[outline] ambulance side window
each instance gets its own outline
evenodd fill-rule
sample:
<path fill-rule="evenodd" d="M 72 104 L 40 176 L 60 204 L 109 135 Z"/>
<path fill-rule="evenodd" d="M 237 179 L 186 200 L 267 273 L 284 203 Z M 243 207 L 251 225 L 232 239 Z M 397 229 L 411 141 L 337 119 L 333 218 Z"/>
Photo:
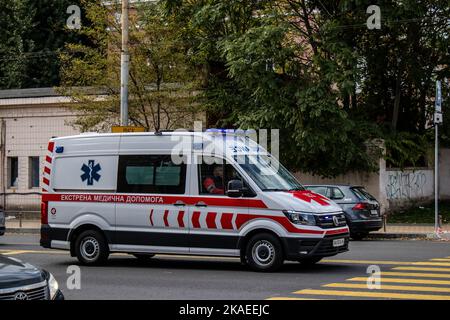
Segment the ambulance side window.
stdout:
<path fill-rule="evenodd" d="M 225 192 L 227 191 L 228 182 L 235 179 L 242 180 L 244 185 L 248 190 L 248 194 L 245 194 L 245 196 L 254 196 L 254 193 L 248 188 L 247 184 L 240 175 L 231 164 L 225 163 L 221 163 L 222 160 L 216 161 L 212 161 L 210 157 L 208 159 L 204 160 L 198 165 L 199 179 L 199 194 L 204 194 L 220 196 L 225 196 Z"/>
<path fill-rule="evenodd" d="M 174 164 L 171 159 L 171 155 L 124 155 L 119 157 L 118 181 L 117 186 L 117 192 L 122 193 L 145 193 L 168 194 L 184 194 L 185 190 L 186 170 L 186 163 Z"/>

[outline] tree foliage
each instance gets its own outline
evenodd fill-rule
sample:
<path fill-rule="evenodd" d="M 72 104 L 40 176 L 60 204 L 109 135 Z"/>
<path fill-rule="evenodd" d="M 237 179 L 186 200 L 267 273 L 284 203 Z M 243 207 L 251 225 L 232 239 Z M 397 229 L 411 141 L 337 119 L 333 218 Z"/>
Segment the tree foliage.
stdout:
<path fill-rule="evenodd" d="M 151 3 L 142 3 L 134 6 L 130 13 L 130 32 L 129 105 L 129 118 L 132 125 L 140 126 L 148 130 L 171 129 L 188 126 L 197 116 L 196 107 L 192 100 L 195 90 L 196 71 L 186 62 L 187 50 L 180 38 L 178 26 L 162 14 L 159 4 Z M 77 103 L 76 108 L 81 112 L 74 124 L 84 131 L 93 129 L 108 130 L 111 125 L 117 125 L 120 108 L 120 62 L 121 48 L 120 3 L 106 5 L 102 3 L 82 0 L 82 4 L 85 11 L 86 26 L 79 30 L 80 35 L 87 38 L 92 45 L 69 43 L 61 55 L 62 63 L 62 91 L 71 96 Z M 96 90 L 87 90 L 91 86 Z"/>
<path fill-rule="evenodd" d="M 69 5 L 77 4 L 79 0 L 9 0 L 0 2 L 0 88 L 6 89 L 19 88 L 49 87 L 58 85 L 60 64 L 58 53 L 64 47 L 66 42 L 78 42 L 83 40 L 66 28 L 66 20 L 68 16 L 66 10 Z"/>
<path fill-rule="evenodd" d="M 371 140 L 386 137 L 393 146 L 405 137 L 404 131 L 413 143 L 411 150 L 425 152 L 425 147 L 414 135 L 421 136 L 428 130 L 433 98 L 434 79 L 449 76 L 449 42 L 448 27 L 449 7 L 447 1 L 378 1 L 382 11 L 382 30 L 369 30 L 366 25 L 368 1 L 310 0 L 244 1 L 218 0 L 181 1 L 165 0 L 165 6 L 168 14 L 174 17 L 183 27 L 192 47 L 193 63 L 206 65 L 204 104 L 210 112 L 210 125 L 261 128 L 281 128 L 282 158 L 293 169 L 299 169 L 326 176 L 335 175 L 352 170 L 369 170 L 375 167 L 373 152 L 367 152 L 368 146 L 373 151 Z M 387 153 L 396 157 L 396 152 Z"/>

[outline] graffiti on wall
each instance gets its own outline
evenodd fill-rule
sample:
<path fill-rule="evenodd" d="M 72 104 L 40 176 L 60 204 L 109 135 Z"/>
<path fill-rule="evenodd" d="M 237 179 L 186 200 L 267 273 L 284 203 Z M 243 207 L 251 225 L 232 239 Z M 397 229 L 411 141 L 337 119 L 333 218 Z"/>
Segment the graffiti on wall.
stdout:
<path fill-rule="evenodd" d="M 386 190 L 386 194 L 388 199 L 409 199 L 422 198 L 428 195 L 424 193 L 424 188 L 427 183 L 427 175 L 422 171 L 413 171 L 409 172 L 397 171 L 388 171 L 387 180 Z"/>

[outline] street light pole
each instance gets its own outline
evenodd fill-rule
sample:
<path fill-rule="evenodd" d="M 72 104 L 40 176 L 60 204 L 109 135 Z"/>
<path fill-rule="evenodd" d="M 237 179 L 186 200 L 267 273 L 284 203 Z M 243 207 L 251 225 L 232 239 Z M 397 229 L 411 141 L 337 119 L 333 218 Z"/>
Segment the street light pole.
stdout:
<path fill-rule="evenodd" d="M 439 197 L 439 157 L 438 159 L 439 153 L 439 124 L 443 123 L 442 114 L 442 98 L 441 81 L 436 81 L 436 86 L 435 109 L 434 117 L 435 135 L 435 193 L 435 233 L 438 234 L 440 226 L 439 225 L 439 209 L 438 205 Z"/>
<path fill-rule="evenodd" d="M 439 147 L 438 132 L 439 124 L 435 122 L 435 232 L 437 233 L 439 229 L 439 212 L 438 208 L 439 192 L 439 161 L 438 157 L 439 153 Z"/>
<path fill-rule="evenodd" d="M 121 17 L 122 33 L 122 39 L 121 62 L 121 83 L 120 118 L 120 122 L 121 126 L 128 126 L 128 89 L 129 67 L 129 51 L 128 47 L 129 37 L 129 0 L 122 0 L 122 13 Z"/>

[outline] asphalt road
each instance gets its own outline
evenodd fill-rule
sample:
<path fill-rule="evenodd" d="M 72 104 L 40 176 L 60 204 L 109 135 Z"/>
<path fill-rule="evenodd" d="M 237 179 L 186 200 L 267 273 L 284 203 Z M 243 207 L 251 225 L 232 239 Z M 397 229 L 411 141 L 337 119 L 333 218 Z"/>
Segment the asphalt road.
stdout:
<path fill-rule="evenodd" d="M 387 299 L 396 298 L 429 299 L 450 297 L 450 242 L 404 240 L 400 241 L 388 240 L 372 240 L 352 242 L 348 253 L 328 258 L 313 267 L 303 268 L 297 263 L 286 263 L 280 271 L 275 273 L 255 273 L 242 266 L 237 259 L 231 258 L 197 257 L 158 255 L 148 262 L 141 262 L 132 256 L 123 254 L 111 255 L 107 265 L 100 267 L 81 267 L 81 289 L 69 290 L 66 284 L 69 275 L 66 271 L 69 266 L 77 264 L 77 260 L 64 251 L 43 249 L 38 244 L 39 237 L 35 235 L 7 235 L 0 238 L 0 253 L 21 259 L 48 270 L 54 274 L 67 299 L 221 299 L 264 299 L 273 298 L 322 299 L 363 299 L 378 298 Z M 370 290 L 366 288 L 367 269 L 368 265 L 379 265 L 382 271 L 382 290 Z M 424 288 L 419 288 L 413 283 L 420 283 Z M 405 284 L 415 286 L 405 289 Z"/>

